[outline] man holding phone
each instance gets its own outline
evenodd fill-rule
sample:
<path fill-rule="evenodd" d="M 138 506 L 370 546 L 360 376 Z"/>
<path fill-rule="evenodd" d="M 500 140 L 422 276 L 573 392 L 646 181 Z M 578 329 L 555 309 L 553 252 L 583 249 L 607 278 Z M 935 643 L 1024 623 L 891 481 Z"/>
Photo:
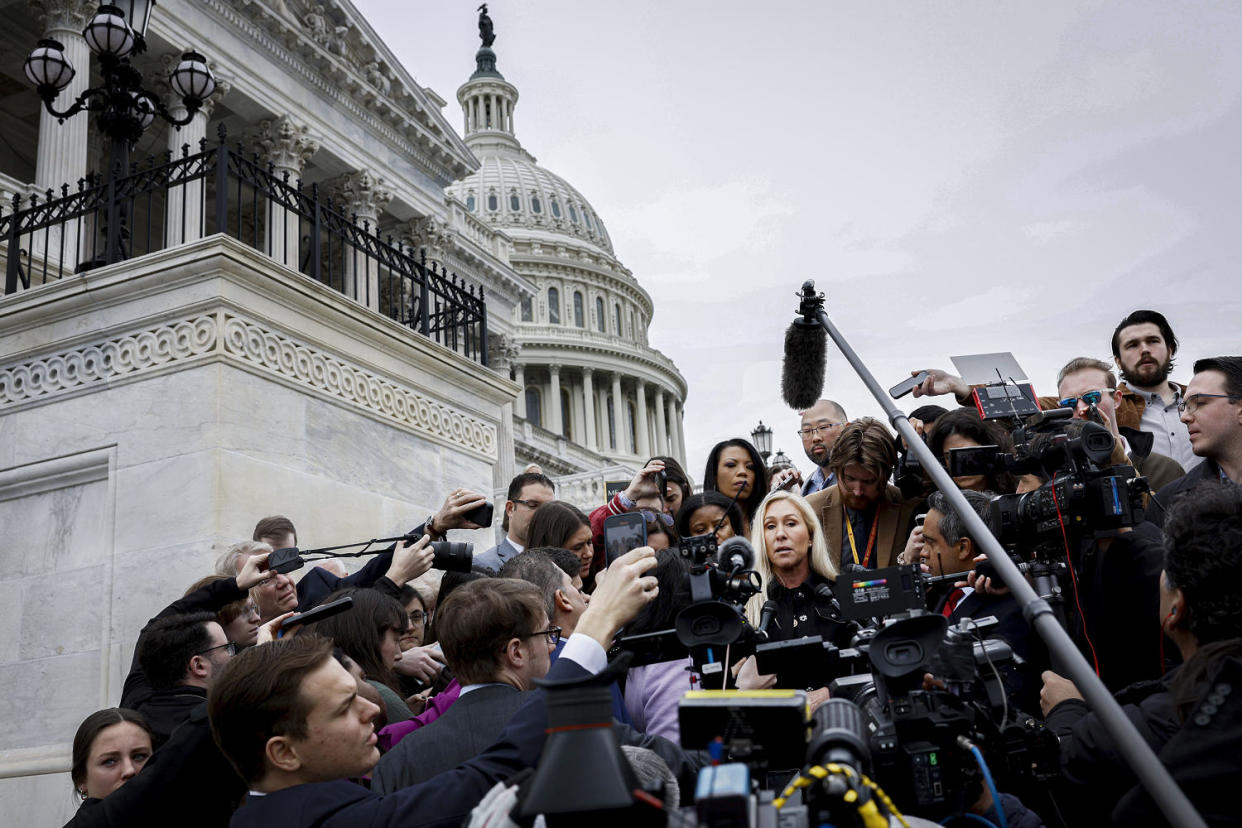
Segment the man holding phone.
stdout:
<path fill-rule="evenodd" d="M 555 485 L 552 480 L 540 472 L 525 472 L 512 479 L 508 489 L 503 524 L 506 534 L 499 544 L 474 557 L 474 564 L 498 571 L 509 560 L 523 551 L 527 544 L 527 530 L 533 513 L 538 507 L 555 499 Z"/>

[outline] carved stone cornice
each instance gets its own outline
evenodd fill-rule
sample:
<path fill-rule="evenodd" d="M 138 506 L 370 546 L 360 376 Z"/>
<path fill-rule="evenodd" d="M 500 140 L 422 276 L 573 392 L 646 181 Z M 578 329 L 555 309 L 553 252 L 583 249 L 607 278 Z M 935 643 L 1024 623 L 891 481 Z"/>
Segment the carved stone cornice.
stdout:
<path fill-rule="evenodd" d="M 28 0 L 30 8 L 44 28 L 45 33 L 72 31 L 80 35 L 85 26 L 98 10 L 99 3 L 94 0 Z M 80 71 L 83 67 L 74 67 Z"/>
<path fill-rule="evenodd" d="M 259 147 L 278 172 L 288 170 L 292 175 L 300 176 L 305 165 L 318 150 L 320 146 L 319 142 L 312 136 L 308 126 L 296 122 L 287 116 L 283 116 L 276 119 L 264 120 L 260 123 L 258 132 L 254 139 L 255 145 Z"/>
<path fill-rule="evenodd" d="M 367 170 L 359 170 L 341 175 L 329 189 L 341 210 L 347 215 L 357 215 L 360 220 L 375 220 L 394 195 L 392 189 L 387 186 L 384 179 Z"/>
<path fill-rule="evenodd" d="M 473 171 L 476 163 L 465 145 L 438 112 L 438 107 L 377 39 L 373 43 L 367 22 L 348 4 L 302 0 L 196 0 L 273 60 L 284 66 L 364 128 L 373 130 L 442 188 Z"/>

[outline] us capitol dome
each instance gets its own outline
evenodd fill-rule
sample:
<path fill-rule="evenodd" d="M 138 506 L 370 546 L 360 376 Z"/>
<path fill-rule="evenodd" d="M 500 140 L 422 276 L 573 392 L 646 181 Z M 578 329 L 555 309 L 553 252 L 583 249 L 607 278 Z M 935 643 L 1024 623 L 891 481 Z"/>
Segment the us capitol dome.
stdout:
<path fill-rule="evenodd" d="M 688 386 L 673 361 L 647 343 L 654 308 L 650 296 L 617 258 L 604 221 L 581 193 L 559 176 L 538 165 L 514 134 L 514 111 L 519 91 L 496 70 L 496 57 L 486 37 L 476 56 L 477 69 L 456 94 L 464 113 L 464 141 L 482 164 L 477 171 L 453 183 L 447 191 L 469 214 L 510 238 L 510 265 L 536 288 L 514 308 L 514 341 L 506 344 L 513 380 L 523 388 L 514 406 L 514 449 L 517 470 L 532 462 L 567 483 L 590 481 L 589 492 L 572 485 L 558 496 L 598 503 L 604 494 L 596 479 L 602 469 L 610 480 L 626 479 L 651 455 L 670 455 L 684 462 L 683 406 Z"/>

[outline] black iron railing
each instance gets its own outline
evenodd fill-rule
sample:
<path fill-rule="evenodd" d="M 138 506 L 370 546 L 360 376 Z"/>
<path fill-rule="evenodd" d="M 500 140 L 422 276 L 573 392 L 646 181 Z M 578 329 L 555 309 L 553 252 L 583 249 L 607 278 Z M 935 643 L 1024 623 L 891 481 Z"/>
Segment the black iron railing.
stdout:
<path fill-rule="evenodd" d="M 0 204 L 0 258 L 5 261 L 4 295 L 97 267 L 137 257 L 216 233 L 224 233 L 475 361 L 487 365 L 487 318 L 483 290 L 425 261 L 425 252 L 376 233 L 367 221 L 342 211 L 331 197 L 322 197 L 318 186 L 294 182 L 239 144 L 229 145 L 222 126 L 215 146 L 203 141 L 195 154 L 185 145 L 179 158 L 170 153 L 131 165 L 128 171 L 115 170 L 108 180 L 96 175 L 78 182 L 76 192 L 66 186 L 27 198 L 15 194 L 10 205 Z"/>

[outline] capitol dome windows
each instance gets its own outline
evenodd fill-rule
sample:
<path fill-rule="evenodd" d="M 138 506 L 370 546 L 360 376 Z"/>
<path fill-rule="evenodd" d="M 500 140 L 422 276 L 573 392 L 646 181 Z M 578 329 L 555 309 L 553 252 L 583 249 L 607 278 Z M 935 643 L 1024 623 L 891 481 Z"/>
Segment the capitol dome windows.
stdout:
<path fill-rule="evenodd" d="M 579 221 L 577 212 L 574 205 L 570 204 L 568 207 L 569 216 L 572 223 L 577 224 Z"/>
<path fill-rule="evenodd" d="M 493 192 L 488 195 L 487 206 L 488 211 L 495 212 L 499 210 L 499 203 L 497 195 Z"/>
<path fill-rule="evenodd" d="M 557 199 L 554 198 L 550 200 L 550 207 L 552 215 L 556 218 L 561 218 L 562 216 L 561 208 Z"/>
<path fill-rule="evenodd" d="M 588 230 L 593 230 L 593 227 L 589 213 L 584 209 L 583 212 L 583 218 L 586 226 Z"/>
<path fill-rule="evenodd" d="M 520 212 L 521 208 L 521 202 L 518 195 L 515 191 L 510 193 L 509 200 L 509 207 L 511 212 Z"/>
<path fill-rule="evenodd" d="M 468 212 L 474 213 L 476 210 L 476 201 L 475 197 L 472 192 L 471 194 L 467 196 L 466 203 L 466 208 Z"/>
<path fill-rule="evenodd" d="M 556 287 L 549 287 L 547 291 L 548 311 L 549 324 L 560 324 L 560 315 L 559 292 Z"/>
<path fill-rule="evenodd" d="M 529 322 L 533 321 L 533 302 L 531 297 L 527 296 L 522 298 L 520 305 L 520 317 L 522 322 Z"/>
<path fill-rule="evenodd" d="M 602 298 L 596 297 L 596 323 L 597 327 L 600 332 L 606 332 L 606 316 L 604 302 Z"/>
<path fill-rule="evenodd" d="M 623 334 L 622 313 L 620 302 L 614 305 L 615 315 L 615 334 L 619 337 Z"/>
<path fill-rule="evenodd" d="M 571 398 L 570 391 L 566 388 L 561 388 L 561 410 L 562 416 L 561 433 L 566 439 L 573 440 L 571 425 L 572 417 Z"/>
<path fill-rule="evenodd" d="M 532 195 L 531 200 L 531 208 L 533 213 L 538 214 L 542 214 L 542 205 L 538 195 Z"/>
<path fill-rule="evenodd" d="M 584 311 L 584 301 L 583 294 L 576 290 L 573 295 L 573 305 L 574 323 L 577 328 L 585 328 Z"/>

